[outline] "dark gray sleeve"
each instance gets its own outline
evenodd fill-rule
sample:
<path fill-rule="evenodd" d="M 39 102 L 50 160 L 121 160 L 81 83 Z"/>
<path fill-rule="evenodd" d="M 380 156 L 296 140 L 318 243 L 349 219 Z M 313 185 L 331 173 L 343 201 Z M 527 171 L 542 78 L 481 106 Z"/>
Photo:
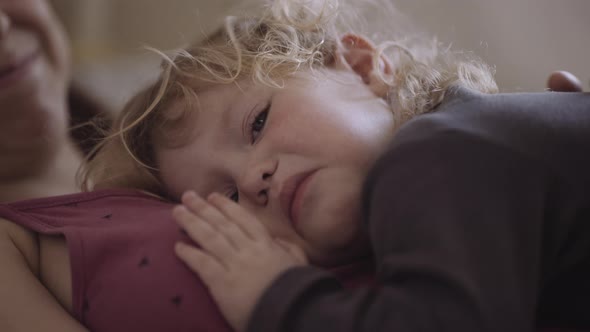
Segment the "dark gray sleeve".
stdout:
<path fill-rule="evenodd" d="M 421 331 L 485 331 L 520 332 L 533 330 L 541 261 L 542 220 L 553 178 L 542 166 L 504 147 L 498 146 L 465 132 L 449 130 L 429 138 L 410 141 L 391 149 L 378 163 L 369 176 L 365 194 L 367 219 L 378 266 L 379 287 L 343 291 L 328 273 L 312 267 L 293 269 L 282 275 L 265 293 L 254 311 L 248 332 L 378 331 L 412 332 Z"/>

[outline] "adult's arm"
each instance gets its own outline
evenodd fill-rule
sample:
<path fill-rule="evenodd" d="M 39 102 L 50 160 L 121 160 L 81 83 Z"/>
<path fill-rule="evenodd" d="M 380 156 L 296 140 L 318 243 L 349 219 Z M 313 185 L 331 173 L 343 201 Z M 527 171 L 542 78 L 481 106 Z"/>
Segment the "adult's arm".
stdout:
<path fill-rule="evenodd" d="M 39 252 L 30 249 L 35 247 L 34 238 L 28 231 L 0 217 L 0 331 L 7 332 L 28 332 L 32 331 L 45 332 L 83 332 L 87 330 L 67 313 L 45 287 L 40 282 L 38 278 L 39 268 Z"/>

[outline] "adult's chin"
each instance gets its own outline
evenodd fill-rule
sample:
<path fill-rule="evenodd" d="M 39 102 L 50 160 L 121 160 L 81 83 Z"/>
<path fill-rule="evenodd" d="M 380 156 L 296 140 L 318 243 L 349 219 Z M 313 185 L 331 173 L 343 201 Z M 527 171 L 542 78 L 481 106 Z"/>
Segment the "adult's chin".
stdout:
<path fill-rule="evenodd" d="M 55 100 L 58 98 L 49 98 L 42 95 L 33 95 L 26 99 L 21 99 L 14 103 L 15 114 L 1 126 L 4 131 L 3 136 L 9 136 L 14 138 L 10 143 L 13 148 L 46 148 L 56 145 L 61 145 L 67 137 L 67 115 L 66 111 L 65 100 Z"/>
<path fill-rule="evenodd" d="M 0 172 L 16 178 L 37 174 L 46 170 L 48 166 L 54 162 L 61 150 L 68 144 L 67 119 L 65 112 L 65 105 L 53 100 L 44 99 L 39 96 L 31 96 L 27 99 L 20 99 L 18 103 L 13 104 L 14 109 L 18 111 L 6 121 L 2 121 L 0 125 L 0 159 L 2 166 Z"/>

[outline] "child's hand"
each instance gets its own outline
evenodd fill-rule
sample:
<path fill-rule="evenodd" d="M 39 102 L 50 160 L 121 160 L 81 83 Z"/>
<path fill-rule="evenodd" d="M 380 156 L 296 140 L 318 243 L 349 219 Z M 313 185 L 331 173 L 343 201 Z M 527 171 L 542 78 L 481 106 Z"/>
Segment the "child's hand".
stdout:
<path fill-rule="evenodd" d="M 209 289 L 224 316 L 235 330 L 240 331 L 244 330 L 253 309 L 265 289 L 283 272 L 292 267 L 306 264 L 305 255 L 299 247 L 279 239 L 273 239 L 261 223 L 238 204 L 219 194 L 212 194 L 207 201 L 199 197 L 193 192 L 186 192 L 181 199 L 183 204 L 173 209 L 173 216 L 190 237 L 203 248 L 199 248 L 179 242 L 175 248 L 177 256 L 200 276 Z"/>

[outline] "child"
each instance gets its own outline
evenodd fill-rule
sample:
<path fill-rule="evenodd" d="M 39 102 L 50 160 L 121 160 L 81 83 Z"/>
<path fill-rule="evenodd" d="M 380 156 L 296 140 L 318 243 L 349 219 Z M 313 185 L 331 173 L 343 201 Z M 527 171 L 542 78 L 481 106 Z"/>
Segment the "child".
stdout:
<path fill-rule="evenodd" d="M 138 95 L 121 114 L 113 136 L 103 144 L 87 167 L 86 181 L 97 189 L 124 187 L 141 189 L 177 201 L 182 197 L 186 207 L 175 209 L 175 216 L 189 235 L 202 244 L 204 252 L 180 246 L 177 253 L 193 269 L 198 272 L 234 328 L 253 330 L 370 330 L 402 328 L 399 317 L 428 325 L 434 314 L 443 328 L 453 318 L 461 328 L 469 318 L 484 328 L 494 325 L 496 299 L 481 298 L 466 317 L 452 308 L 456 295 L 454 285 L 463 286 L 462 262 L 439 260 L 450 265 L 433 272 L 421 257 L 432 259 L 433 251 L 422 251 L 422 233 L 441 254 L 462 252 L 464 242 L 442 242 L 438 236 L 458 234 L 451 223 L 448 231 L 417 221 L 414 229 L 405 229 L 392 221 L 414 220 L 415 205 L 422 199 L 434 209 L 419 209 L 424 215 L 458 206 L 436 192 L 427 190 L 435 174 L 445 175 L 444 152 L 453 152 L 454 142 L 442 140 L 440 153 L 409 133 L 420 133 L 427 144 L 432 142 L 433 133 L 448 132 L 454 122 L 438 122 L 427 116 L 399 132 L 390 151 L 389 142 L 402 123 L 421 113 L 446 109 L 469 99 L 479 101 L 486 97 L 472 91 L 495 92 L 495 86 L 488 68 L 476 61 L 456 58 L 437 47 L 409 49 L 396 43 L 386 44 L 397 52 L 387 57 L 367 39 L 337 30 L 328 6 L 296 2 L 275 2 L 260 18 L 229 18 L 227 27 L 204 42 L 170 59 L 163 76 L 153 87 Z M 5 208 L 3 215 L 38 232 L 66 234 L 72 259 L 75 316 L 93 331 L 135 330 L 212 330 L 223 325 L 199 325 L 199 320 L 214 314 L 206 305 L 195 305 L 205 288 L 170 261 L 172 244 L 184 237 L 163 214 L 165 203 L 136 192 L 99 191 L 94 194 L 15 204 Z M 329 275 L 304 265 L 305 259 L 300 247 L 312 264 L 331 267 L 369 259 L 373 253 L 378 260 L 381 286 L 344 293 Z M 572 103 L 570 113 L 587 97 L 553 96 L 540 97 L 550 110 L 557 103 Z M 61 278 L 43 276 L 49 290 L 58 294 L 65 286 L 50 282 Z M 448 303 L 448 316 L 440 316 L 436 295 Z M 228 197 L 211 196 L 209 205 L 192 192 L 205 196 L 217 191 Z M 84 216 L 84 227 L 80 227 L 80 207 L 93 213 L 94 219 Z M 512 105 L 513 97 L 501 96 L 496 101 Z M 409 210 L 383 211 L 396 203 Z M 397 167 L 400 187 L 389 172 Z M 489 145 L 480 144 L 481 152 L 490 153 Z M 421 312 L 423 305 L 433 305 L 431 312 Z M 87 264 L 86 274 L 73 274 Z M 389 194 L 392 188 L 408 195 Z M 173 326 L 174 320 L 192 324 Z M 520 267 L 507 259 L 508 268 Z M 365 230 L 360 223 L 363 218 L 369 223 Z M 408 171 L 405 157 L 415 170 Z M 465 298 L 473 299 L 470 287 Z M 426 297 L 417 301 L 415 292 Z M 529 102 L 526 95 L 518 103 Z M 439 201 L 428 200 L 434 194 Z"/>
<path fill-rule="evenodd" d="M 585 170 L 590 164 L 586 151 L 590 144 L 589 96 L 482 95 L 494 90 L 485 67 L 461 63 L 441 69 L 432 64 L 418 66 L 410 51 L 391 63 L 366 40 L 351 34 L 338 39 L 329 25 L 292 35 L 284 26 L 260 25 L 255 21 L 252 27 L 239 24 L 226 38 L 209 40 L 205 49 L 195 49 L 177 59 L 179 71 L 194 74 L 186 78 L 173 75 L 170 80 L 182 82 L 197 94 L 186 98 L 199 106 L 163 101 L 149 115 L 154 124 L 169 120 L 164 130 L 131 129 L 155 134 L 155 149 L 146 153 L 130 147 L 135 157 L 158 170 L 157 179 L 176 200 L 188 190 L 175 216 L 202 249 L 177 246 L 179 256 L 201 276 L 235 330 L 264 331 L 389 331 L 442 330 L 465 331 L 526 331 L 545 326 L 590 327 L 583 302 L 589 294 L 585 283 L 590 259 L 588 215 L 590 181 Z M 377 260 L 381 287 L 343 291 L 329 274 L 311 267 L 295 268 L 303 264 L 302 253 L 290 244 L 277 245 L 270 236 L 276 236 L 298 245 L 315 265 L 328 266 L 366 257 L 370 241 Z M 393 115 L 403 120 L 434 109 L 441 113 L 422 116 L 398 132 L 391 147 L 387 145 L 399 123 Z M 277 13 L 298 13 L 277 22 L 298 22 L 300 11 L 288 8 Z M 361 215 L 367 223 L 368 239 L 360 225 Z M 257 68 L 274 69 L 262 78 Z M 272 87 L 280 73 L 282 89 Z M 194 127 L 176 124 L 177 119 L 190 122 Z M 211 195 L 208 202 L 198 198 L 216 192 L 224 194 Z M 252 83 L 250 76 L 268 86 Z M 199 112 L 185 114 L 196 107 Z"/>
<path fill-rule="evenodd" d="M 124 143 L 112 140 L 99 152 L 89 172 L 98 183 L 129 181 L 178 200 L 185 191 L 184 206 L 175 210 L 175 217 L 203 250 L 178 245 L 177 254 L 203 279 L 228 320 L 236 330 L 263 331 L 378 330 L 529 331 L 536 327 L 589 327 L 581 301 L 589 294 L 584 285 L 590 250 L 582 239 L 590 233 L 583 221 L 587 215 L 589 181 L 584 170 L 590 165 L 586 151 L 590 142 L 589 96 L 577 95 L 483 95 L 497 90 L 486 66 L 444 53 L 429 53 L 424 49 L 408 49 L 394 42 L 377 47 L 359 35 L 339 33 L 329 9 L 278 1 L 261 19 L 228 20 L 228 30 L 173 58 L 157 95 L 143 95 L 142 104 L 129 110 L 119 122 Z M 380 287 L 343 291 L 329 274 L 311 267 L 295 267 L 304 264 L 302 251 L 313 265 L 332 266 L 376 256 Z M 104 162 L 125 149 L 135 158 L 129 172 L 120 173 L 121 167 Z M 394 131 L 408 119 L 436 110 L 435 114 L 422 116 L 399 131 L 390 146 Z M 380 51 L 389 46 L 396 52 L 388 58 Z M 217 192 L 208 202 L 199 198 Z"/>

